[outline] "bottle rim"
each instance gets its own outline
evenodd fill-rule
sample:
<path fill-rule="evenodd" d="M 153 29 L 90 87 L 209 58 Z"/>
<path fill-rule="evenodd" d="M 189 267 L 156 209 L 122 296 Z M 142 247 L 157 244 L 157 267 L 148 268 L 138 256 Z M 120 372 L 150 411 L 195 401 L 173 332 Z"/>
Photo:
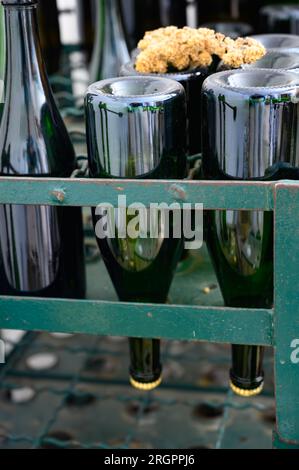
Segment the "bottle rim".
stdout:
<path fill-rule="evenodd" d="M 136 71 L 135 66 L 135 59 L 125 64 L 121 68 L 121 76 L 139 76 L 143 77 L 145 76 L 166 78 L 180 81 L 180 82 L 189 80 L 190 79 L 194 79 L 199 77 L 203 77 L 204 75 L 208 75 L 208 67 L 204 68 L 197 68 L 179 71 L 160 73 L 153 72 L 151 73 L 144 73 Z"/>
<path fill-rule="evenodd" d="M 269 69 L 281 71 L 286 71 L 299 72 L 299 50 L 269 49 L 265 56 L 253 63 L 249 64 L 243 64 L 241 67 L 242 70 L 259 69 Z M 274 61 L 277 60 L 278 62 L 277 67 Z M 282 60 L 286 60 L 284 64 L 281 63 Z"/>
<path fill-rule="evenodd" d="M 146 100 L 157 101 L 163 101 L 169 99 L 175 95 L 184 94 L 184 89 L 181 84 L 168 78 L 148 76 L 126 76 L 102 80 L 89 86 L 86 95 L 90 95 L 122 102 L 133 101 L 142 101 Z"/>
<path fill-rule="evenodd" d="M 289 34 L 269 33 L 271 34 L 262 34 L 252 35 L 249 37 L 258 41 L 268 49 L 292 49 L 294 50 L 299 49 L 299 35 Z M 285 42 L 281 47 L 278 41 L 288 40 L 288 42 Z"/>
<path fill-rule="evenodd" d="M 251 95 L 260 93 L 275 94 L 291 92 L 299 88 L 299 74 L 292 71 L 268 69 L 249 69 L 230 70 L 216 73 L 206 79 L 203 85 L 204 89 L 207 90 L 216 87 L 225 89 L 229 89 L 234 92 L 247 93 Z M 266 84 L 266 80 L 268 80 L 271 79 L 272 83 Z"/>

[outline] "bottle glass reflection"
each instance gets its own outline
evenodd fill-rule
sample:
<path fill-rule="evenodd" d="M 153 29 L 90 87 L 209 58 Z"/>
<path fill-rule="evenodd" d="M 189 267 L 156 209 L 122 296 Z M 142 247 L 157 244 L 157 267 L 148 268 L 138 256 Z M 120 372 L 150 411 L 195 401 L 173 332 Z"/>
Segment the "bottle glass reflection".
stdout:
<path fill-rule="evenodd" d="M 91 177 L 159 179 L 174 178 L 182 178 L 186 176 L 185 136 L 185 94 L 181 85 L 172 80 L 148 77 L 128 77 L 102 81 L 90 86 L 86 98 L 87 137 Z M 111 237 L 106 234 L 100 238 L 98 232 L 105 222 L 103 209 L 93 211 L 94 224 L 99 245 L 102 255 L 120 300 L 138 302 L 164 303 L 183 247 L 182 239 L 173 237 L 173 218 L 171 213 L 169 225 L 163 211 L 158 213 L 153 217 L 148 208 L 142 215 L 146 221 L 144 230 L 140 229 L 135 237 L 127 231 L 134 218 L 127 210 L 118 208 L 113 219 L 111 213 L 108 218 L 109 224 L 115 230 Z M 130 340 L 131 361 L 131 383 L 137 388 L 144 390 L 155 388 L 161 382 L 161 367 L 159 353 L 159 341 L 155 339 L 138 339 L 134 338 Z M 155 227 L 154 232 L 150 232 L 150 227 Z"/>
<path fill-rule="evenodd" d="M 208 68 L 202 68 L 193 70 L 178 72 L 163 74 L 159 74 L 155 73 L 151 74 L 145 74 L 147 75 L 167 78 L 178 81 L 185 89 L 187 106 L 187 154 L 190 155 L 200 154 L 202 146 L 201 141 L 201 132 L 198 131 L 201 125 L 201 88 L 205 79 L 210 73 Z M 122 67 L 119 73 L 123 76 L 144 76 L 146 75 L 136 71 L 135 66 L 135 61 L 133 60 Z"/>
<path fill-rule="evenodd" d="M 275 180 L 287 177 L 298 177 L 298 139 L 297 135 L 298 119 L 298 76 L 292 72 L 257 70 L 251 70 L 222 72 L 209 77 L 203 85 L 203 175 L 204 179 L 230 180 Z M 273 216 L 272 212 L 252 211 L 213 211 L 206 214 L 207 242 L 226 305 L 232 307 L 257 308 L 271 308 L 273 303 Z M 248 396 L 259 393 L 263 387 L 263 374 L 262 365 L 263 347 L 234 345 L 231 375 L 231 387 L 239 395 Z"/>

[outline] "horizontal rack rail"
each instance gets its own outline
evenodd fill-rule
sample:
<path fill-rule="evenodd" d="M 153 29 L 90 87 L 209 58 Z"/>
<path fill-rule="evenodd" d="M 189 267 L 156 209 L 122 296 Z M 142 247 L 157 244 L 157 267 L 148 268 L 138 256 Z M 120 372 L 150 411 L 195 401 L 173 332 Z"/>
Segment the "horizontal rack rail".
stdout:
<path fill-rule="evenodd" d="M 20 178 L 14 177 L 0 177 L 0 203 L 5 204 L 54 205 L 90 207 L 96 206 L 100 203 L 108 203 L 117 206 L 118 196 L 125 195 L 127 204 L 137 203 L 147 204 L 164 202 L 170 204 L 176 201 L 180 203 L 202 203 L 206 209 L 257 210 L 273 210 L 274 204 L 275 182 L 247 182 L 225 181 L 225 187 L 221 181 L 156 180 L 89 179 Z"/>
<path fill-rule="evenodd" d="M 83 301 L 68 300 L 4 297 L 0 297 L 0 323 L 2 328 L 11 329 L 33 330 L 64 333 L 78 333 L 94 335 L 129 336 L 151 338 L 162 338 L 175 340 L 202 341 L 242 344 L 273 345 L 273 311 L 264 309 L 233 309 L 189 306 L 129 303 L 81 300 Z"/>

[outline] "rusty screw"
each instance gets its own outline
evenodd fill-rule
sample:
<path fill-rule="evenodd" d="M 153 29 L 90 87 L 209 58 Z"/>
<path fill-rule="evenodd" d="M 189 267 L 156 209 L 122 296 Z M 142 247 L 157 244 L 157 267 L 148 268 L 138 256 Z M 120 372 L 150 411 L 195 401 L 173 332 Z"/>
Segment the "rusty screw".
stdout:
<path fill-rule="evenodd" d="M 64 202 L 66 194 L 65 194 L 64 190 L 58 189 L 60 190 L 53 190 L 52 193 L 51 193 L 54 198 L 61 203 Z"/>
<path fill-rule="evenodd" d="M 184 188 L 181 186 L 177 184 L 172 184 L 169 190 L 169 191 L 176 200 L 186 200 L 187 198 L 186 192 Z"/>

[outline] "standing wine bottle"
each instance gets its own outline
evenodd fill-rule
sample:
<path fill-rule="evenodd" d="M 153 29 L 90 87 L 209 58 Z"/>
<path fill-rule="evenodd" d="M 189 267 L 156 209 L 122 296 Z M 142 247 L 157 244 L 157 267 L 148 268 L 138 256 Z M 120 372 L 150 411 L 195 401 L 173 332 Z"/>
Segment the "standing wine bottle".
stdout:
<path fill-rule="evenodd" d="M 160 13 L 162 26 L 168 26 L 172 25 L 180 27 L 183 27 L 187 25 L 187 4 L 186 0 L 160 0 Z"/>
<path fill-rule="evenodd" d="M 299 153 L 297 128 L 299 107 L 297 98 L 299 78 L 296 73 L 284 71 L 255 69 L 220 72 L 211 76 L 203 84 L 203 175 L 204 179 L 225 180 L 258 180 L 275 181 L 282 178 L 298 178 Z M 272 308 L 273 302 L 273 213 L 260 211 L 207 211 L 205 224 L 207 243 L 226 305 L 230 307 L 245 308 Z M 263 347 L 234 345 L 232 352 L 231 387 L 235 393 L 244 396 L 254 396 L 263 390 L 264 377 L 262 364 Z"/>
<path fill-rule="evenodd" d="M 5 67 L 6 50 L 5 31 L 4 9 L 3 7 L 1 3 L 0 4 L 0 121 L 1 123 L 2 112 L 3 114 L 4 100 L 4 87 Z"/>
<path fill-rule="evenodd" d="M 147 77 L 127 77 L 102 81 L 90 86 L 86 97 L 87 139 L 91 177 L 159 179 L 174 178 L 182 178 L 186 176 L 186 167 L 185 144 L 186 139 L 185 96 L 183 87 L 178 83 L 170 79 Z M 156 221 L 151 218 L 152 212 L 147 208 L 145 218 L 149 218 L 147 228 L 133 236 L 128 230 L 133 218 L 125 208 L 123 216 L 120 209 L 116 210 L 115 222 L 111 221 L 108 225 L 116 228 L 113 235 L 99 233 L 98 228 L 103 222 L 103 212 L 94 209 L 93 216 L 98 243 L 104 260 L 120 300 L 124 301 L 154 303 L 165 303 L 177 263 L 180 258 L 183 247 L 183 240 L 174 236 L 175 219 L 170 215 L 170 222 L 166 224 L 162 211 Z M 152 390 L 161 383 L 160 342 L 156 339 L 130 338 L 131 365 L 130 369 L 131 383 L 134 387 L 143 390 Z M 125 220 L 125 233 L 123 229 L 121 220 Z M 149 230 L 152 225 L 156 227 L 154 233 Z"/>
<path fill-rule="evenodd" d="M 153 30 L 162 27 L 162 23 L 160 11 L 160 4 L 159 0 L 145 0 L 141 2 L 137 0 L 134 0 L 134 15 L 135 19 L 134 26 L 134 30 L 135 48 L 139 40 L 143 38 L 145 32 Z"/>
<path fill-rule="evenodd" d="M 0 4 L 0 80 L 2 81 L 4 80 L 5 70 L 5 30 L 4 9 L 2 5 L 3 4 Z"/>
<path fill-rule="evenodd" d="M 139 40 L 143 38 L 145 32 L 159 28 L 172 25 L 174 26 L 183 27 L 187 25 L 187 4 L 186 0 L 122 0 L 122 6 L 125 28 L 129 38 L 131 49 L 136 48 Z"/>
<path fill-rule="evenodd" d="M 59 23 L 57 3 L 56 0 L 39 0 L 38 10 L 37 8 L 38 16 L 38 20 L 40 35 L 40 39 L 43 56 L 45 61 L 48 74 L 55 74 L 59 69 L 60 63 L 61 47 Z"/>
<path fill-rule="evenodd" d="M 118 76 L 121 66 L 129 61 L 130 57 L 124 33 L 120 9 L 119 0 L 96 0 L 96 31 L 95 44 L 91 61 L 90 78 L 91 83 L 104 79 Z"/>
<path fill-rule="evenodd" d="M 37 2 L 33 0 L 2 0 L 5 10 L 6 39 L 7 49 L 5 84 L 5 101 L 0 131 L 0 176 L 39 177 L 69 177 L 75 167 L 75 154 L 64 124 L 58 111 L 48 82 L 39 42 L 36 10 Z M 7 295 L 31 295 L 53 297 L 65 297 L 84 298 L 85 282 L 81 210 L 77 208 L 50 207 L 40 206 L 0 205 L 0 293 Z"/>

